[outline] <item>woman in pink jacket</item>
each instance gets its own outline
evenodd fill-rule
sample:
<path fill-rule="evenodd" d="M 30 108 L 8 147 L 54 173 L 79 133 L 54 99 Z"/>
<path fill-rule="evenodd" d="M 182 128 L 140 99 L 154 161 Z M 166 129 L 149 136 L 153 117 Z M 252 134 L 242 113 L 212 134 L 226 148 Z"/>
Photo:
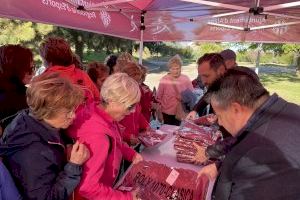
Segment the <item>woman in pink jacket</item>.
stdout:
<path fill-rule="evenodd" d="M 193 90 L 192 84 L 189 78 L 185 75 L 181 74 L 182 59 L 178 55 L 173 56 L 168 62 L 169 73 L 163 77 L 160 80 L 157 92 L 156 97 L 161 107 L 161 111 L 163 115 L 163 120 L 165 124 L 176 125 L 180 125 L 180 121 L 175 118 L 176 112 L 177 103 L 181 103 L 181 93 L 186 90 Z"/>
<path fill-rule="evenodd" d="M 103 200 L 126 200 L 137 199 L 136 192 L 123 192 L 112 189 L 119 173 L 122 157 L 128 161 L 139 162 L 143 158 L 122 141 L 118 124 L 118 121 L 122 120 L 128 114 L 135 110 L 135 105 L 139 102 L 141 94 L 137 82 L 124 73 L 117 73 L 107 78 L 102 87 L 101 92 L 101 98 L 102 100 L 100 105 L 89 104 L 82 110 L 77 113 L 78 115 L 72 126 L 69 130 L 69 135 L 83 143 L 89 148 L 91 155 L 90 159 L 84 165 L 83 176 L 79 187 L 76 193 L 76 199 Z"/>

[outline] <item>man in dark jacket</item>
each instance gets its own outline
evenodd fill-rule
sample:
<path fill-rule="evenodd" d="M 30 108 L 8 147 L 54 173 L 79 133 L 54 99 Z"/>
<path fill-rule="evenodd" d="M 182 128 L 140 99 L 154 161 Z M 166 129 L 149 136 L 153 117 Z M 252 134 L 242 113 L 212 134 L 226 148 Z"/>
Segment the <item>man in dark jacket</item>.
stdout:
<path fill-rule="evenodd" d="M 215 80 L 225 73 L 226 69 L 224 61 L 221 55 L 217 53 L 207 53 L 200 57 L 197 62 L 198 66 L 198 75 L 200 78 L 205 87 L 209 87 Z M 205 100 L 205 95 L 197 102 L 192 111 L 188 114 L 187 119 L 195 119 L 197 112 L 199 116 L 206 115 L 211 109 L 207 108 L 208 104 Z"/>
<path fill-rule="evenodd" d="M 221 79 L 212 84 L 207 94 L 210 100 L 212 106 L 218 118 L 218 123 L 224 127 L 236 140 L 231 146 L 230 150 L 227 154 L 220 167 L 218 175 L 214 188 L 212 199 L 222 200 L 259 199 L 300 199 L 300 134 L 300 107 L 286 101 L 274 94 L 271 97 L 267 91 L 257 79 L 245 72 L 234 69 L 230 69 Z M 213 178 L 212 167 L 208 166 L 199 173 L 206 173 L 209 168 L 209 175 Z M 216 168 L 214 167 L 216 176 Z"/>

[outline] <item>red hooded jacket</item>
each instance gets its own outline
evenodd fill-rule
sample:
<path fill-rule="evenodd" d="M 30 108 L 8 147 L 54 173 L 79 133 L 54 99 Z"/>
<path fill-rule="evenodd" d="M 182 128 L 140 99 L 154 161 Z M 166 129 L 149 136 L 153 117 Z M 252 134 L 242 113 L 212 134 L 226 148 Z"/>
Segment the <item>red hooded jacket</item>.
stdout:
<path fill-rule="evenodd" d="M 130 145 L 131 143 L 130 141 L 131 137 L 136 138 L 138 137 L 139 133 L 140 132 L 149 128 L 149 124 L 142 113 L 141 105 L 139 104 L 137 104 L 135 108 L 135 111 L 130 114 L 125 116 L 124 119 L 121 120 L 120 123 L 123 127 L 124 131 L 122 131 L 123 141 Z"/>
<path fill-rule="evenodd" d="M 90 98 L 94 100 L 99 101 L 100 99 L 100 93 L 96 86 L 85 72 L 80 69 L 76 68 L 75 65 L 72 64 L 72 65 L 65 67 L 67 66 L 52 66 L 47 68 L 44 73 L 59 73 L 61 77 L 66 78 L 72 82 L 73 84 L 77 84 L 81 86 L 86 92 L 86 96 L 90 99 Z"/>
<path fill-rule="evenodd" d="M 153 94 L 153 93 L 149 87 L 143 83 L 142 84 L 140 88 L 141 88 L 141 98 L 140 102 L 142 109 L 142 113 L 149 124 L 150 121 L 151 113 L 152 104 Z"/>

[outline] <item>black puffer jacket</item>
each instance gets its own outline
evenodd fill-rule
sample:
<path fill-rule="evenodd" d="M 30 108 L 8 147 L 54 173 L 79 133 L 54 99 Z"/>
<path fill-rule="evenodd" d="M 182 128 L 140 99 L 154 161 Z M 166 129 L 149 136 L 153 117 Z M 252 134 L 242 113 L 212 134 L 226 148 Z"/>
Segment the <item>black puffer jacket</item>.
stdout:
<path fill-rule="evenodd" d="M 16 185 L 24 199 L 34 199 L 39 200 L 50 199 L 48 200 L 68 199 L 68 198 L 79 183 L 82 170 L 81 166 L 66 162 L 64 150 L 66 150 L 62 142 L 59 131 L 36 119 L 30 115 L 28 110 L 24 110 L 18 114 L 18 115 L 6 129 L 0 143 L 0 156 L 3 157 L 5 162 L 15 181 Z"/>

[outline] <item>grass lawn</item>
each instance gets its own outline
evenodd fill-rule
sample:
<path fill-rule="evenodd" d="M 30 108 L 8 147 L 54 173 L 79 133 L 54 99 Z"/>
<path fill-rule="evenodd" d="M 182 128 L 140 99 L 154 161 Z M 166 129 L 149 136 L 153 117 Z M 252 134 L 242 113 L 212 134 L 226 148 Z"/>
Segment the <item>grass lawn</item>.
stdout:
<path fill-rule="evenodd" d="M 300 105 L 300 74 L 282 73 L 280 74 L 264 74 L 260 75 L 260 78 L 265 87 L 269 90 L 270 93 L 276 92 L 279 96 L 283 97 L 286 100 L 297 104 Z"/>

